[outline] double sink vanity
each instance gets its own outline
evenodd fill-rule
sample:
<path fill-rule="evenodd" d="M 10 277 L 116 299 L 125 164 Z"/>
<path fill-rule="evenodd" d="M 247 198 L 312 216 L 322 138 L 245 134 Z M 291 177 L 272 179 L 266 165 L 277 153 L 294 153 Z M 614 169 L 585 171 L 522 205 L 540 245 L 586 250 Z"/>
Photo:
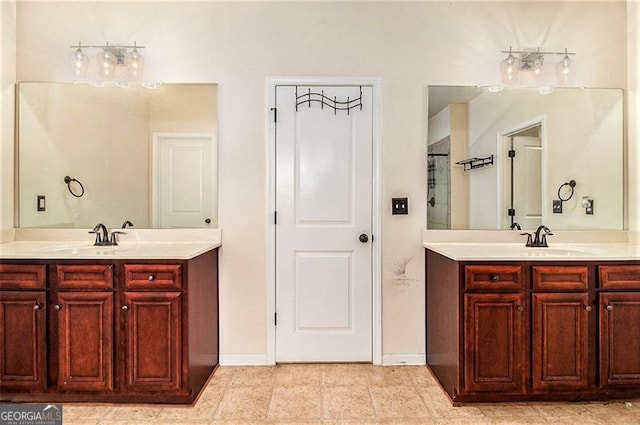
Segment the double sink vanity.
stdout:
<path fill-rule="evenodd" d="M 218 247 L 222 244 L 219 230 L 194 229 L 166 230 L 126 230 L 117 246 L 95 246 L 87 230 L 16 229 L 10 241 L 0 245 L 0 343 L 0 401 L 23 402 L 80 402 L 193 403 L 218 364 L 219 356 L 218 327 Z"/>
<path fill-rule="evenodd" d="M 549 247 L 526 247 L 516 232 L 456 232 L 463 235 L 456 240 L 455 232 L 424 231 L 424 245 L 426 252 L 426 345 L 428 366 L 450 398 L 455 403 L 491 401 L 552 400 L 580 400 L 640 397 L 640 245 L 627 242 L 625 232 L 566 232 L 564 239 L 571 240 L 571 233 L 591 242 L 562 243 L 562 234 L 549 241 Z"/>

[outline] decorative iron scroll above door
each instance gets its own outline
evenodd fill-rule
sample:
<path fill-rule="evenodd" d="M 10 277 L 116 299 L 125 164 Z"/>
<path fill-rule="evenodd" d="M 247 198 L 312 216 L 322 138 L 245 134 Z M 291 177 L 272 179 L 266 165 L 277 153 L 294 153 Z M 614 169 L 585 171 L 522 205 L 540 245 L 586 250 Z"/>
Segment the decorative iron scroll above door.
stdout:
<path fill-rule="evenodd" d="M 362 88 L 360 85 L 359 90 L 360 96 L 357 98 L 351 99 L 347 96 L 346 101 L 339 101 L 335 95 L 333 99 L 326 97 L 322 89 L 320 93 L 311 91 L 311 88 L 308 88 L 306 93 L 299 95 L 298 92 L 298 85 L 295 89 L 296 101 L 296 111 L 298 111 L 298 106 L 306 104 L 311 107 L 312 103 L 319 103 L 322 109 L 326 106 L 334 110 L 334 115 L 339 111 L 347 111 L 347 115 L 349 115 L 351 109 L 358 108 L 358 107 L 362 110 Z"/>

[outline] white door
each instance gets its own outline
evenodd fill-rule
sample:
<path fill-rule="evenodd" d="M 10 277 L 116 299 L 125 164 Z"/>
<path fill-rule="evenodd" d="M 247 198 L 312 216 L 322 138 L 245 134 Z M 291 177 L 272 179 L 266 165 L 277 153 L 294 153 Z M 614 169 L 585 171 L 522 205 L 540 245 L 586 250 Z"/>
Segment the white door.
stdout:
<path fill-rule="evenodd" d="M 214 158 L 213 135 L 198 133 L 154 133 L 153 138 L 153 178 L 152 223 L 154 227 L 163 228 L 174 228 L 215 227 L 215 189 Z"/>
<path fill-rule="evenodd" d="M 276 236 L 276 362 L 325 362 L 372 361 L 372 175 L 373 115 L 371 87 L 308 87 L 276 86 L 277 121 L 276 126 L 276 205 L 277 213 Z M 349 111 L 332 109 L 335 99 L 339 108 L 352 107 Z"/>
<path fill-rule="evenodd" d="M 522 228 L 527 230 L 536 229 L 542 222 L 542 149 L 540 137 L 520 136 L 513 136 L 513 149 L 515 153 L 513 160 L 513 207 L 515 211 L 514 221 L 518 222 Z"/>

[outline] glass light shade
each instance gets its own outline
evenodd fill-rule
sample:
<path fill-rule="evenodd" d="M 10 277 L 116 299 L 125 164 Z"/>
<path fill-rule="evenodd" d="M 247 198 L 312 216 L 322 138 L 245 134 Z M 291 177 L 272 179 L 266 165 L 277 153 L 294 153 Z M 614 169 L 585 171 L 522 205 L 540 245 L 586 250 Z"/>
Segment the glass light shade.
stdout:
<path fill-rule="evenodd" d="M 509 53 L 509 55 L 506 59 L 501 62 L 501 71 L 502 79 L 503 83 L 508 84 L 512 84 L 517 82 L 521 63 L 520 59 L 516 57 Z"/>
<path fill-rule="evenodd" d="M 89 67 L 89 59 L 87 55 L 83 53 L 79 46 L 78 49 L 72 53 L 71 58 L 72 71 L 74 75 L 79 78 L 85 78 Z"/>
<path fill-rule="evenodd" d="M 572 81 L 574 72 L 572 64 L 573 61 L 570 59 L 568 55 L 565 55 L 563 59 L 556 65 L 556 76 L 558 84 L 561 85 L 569 84 Z"/>
<path fill-rule="evenodd" d="M 116 65 L 116 58 L 114 54 L 109 51 L 105 48 L 97 54 L 96 58 L 98 67 L 98 75 L 103 78 L 108 79 L 113 79 L 115 75 Z"/>
<path fill-rule="evenodd" d="M 145 65 L 144 57 L 138 52 L 137 48 L 135 48 L 125 56 L 125 63 L 127 67 L 128 76 L 132 79 L 141 79 L 143 75 L 144 71 L 144 63 Z"/>
<path fill-rule="evenodd" d="M 532 68 L 532 69 L 534 76 L 538 77 L 542 72 L 543 66 L 543 60 L 541 59 L 536 59 Z"/>

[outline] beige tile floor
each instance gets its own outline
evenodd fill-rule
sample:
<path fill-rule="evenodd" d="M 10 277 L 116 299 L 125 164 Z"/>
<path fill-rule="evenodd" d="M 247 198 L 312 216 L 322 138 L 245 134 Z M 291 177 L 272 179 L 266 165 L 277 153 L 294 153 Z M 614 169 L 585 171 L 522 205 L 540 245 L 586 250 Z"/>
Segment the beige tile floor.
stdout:
<path fill-rule="evenodd" d="M 375 424 L 503 424 L 640 424 L 640 400 L 581 403 L 507 403 L 452 407 L 432 377 L 424 366 L 383 367 L 364 364 L 312 364 L 308 365 L 280 365 L 273 367 L 220 367 L 194 407 L 102 405 L 63 405 L 63 425 L 121 425 L 140 424 L 168 425 L 191 424 L 207 425 L 226 424 Z"/>

